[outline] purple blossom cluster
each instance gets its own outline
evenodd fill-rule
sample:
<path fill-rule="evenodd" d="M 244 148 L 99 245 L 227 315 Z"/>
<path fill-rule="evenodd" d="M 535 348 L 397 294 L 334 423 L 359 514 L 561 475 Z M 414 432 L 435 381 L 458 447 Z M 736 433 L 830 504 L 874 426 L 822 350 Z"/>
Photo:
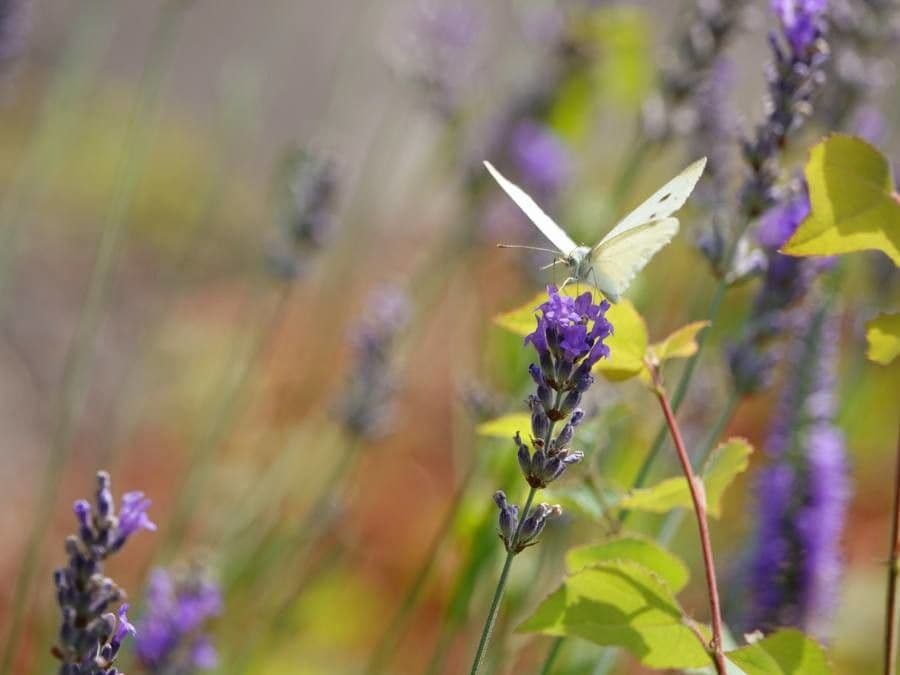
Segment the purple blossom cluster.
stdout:
<path fill-rule="evenodd" d="M 385 285 L 375 290 L 365 304 L 367 312 L 362 323 L 356 329 L 351 338 L 354 355 L 350 378 L 339 407 L 339 414 L 345 428 L 351 435 L 361 438 L 371 438 L 383 433 L 389 420 L 392 401 L 396 387 L 393 374 L 393 353 L 397 338 L 409 320 L 410 306 L 406 293 L 397 286 Z"/>
<path fill-rule="evenodd" d="M 757 482 L 757 530 L 750 568 L 748 629 L 769 631 L 788 626 L 798 627 L 823 639 L 828 637 L 829 622 L 842 567 L 840 545 L 849 494 L 848 470 L 842 434 L 834 424 L 835 410 L 834 388 L 837 351 L 836 323 L 820 306 L 797 318 L 790 357 L 793 367 L 788 376 L 774 415 L 765 449 L 768 461 Z"/>
<path fill-rule="evenodd" d="M 152 531 L 157 528 L 146 514 L 151 501 L 140 492 L 130 492 L 123 495 L 118 515 L 115 509 L 109 474 L 101 471 L 97 475 L 97 489 L 94 505 L 83 499 L 75 502 L 74 511 L 79 526 L 78 534 L 67 537 L 65 544 L 69 564 L 53 573 L 58 601 L 62 617 L 58 641 L 52 652 L 61 662 L 59 675 L 115 675 L 118 671 L 114 664 L 125 636 L 135 632 L 126 615 L 128 604 L 120 604 L 116 612 L 108 611 L 125 599 L 125 593 L 113 580 L 103 574 L 103 563 L 107 557 L 120 550 L 132 535 L 141 529 Z"/>
<path fill-rule="evenodd" d="M 187 675 L 195 671 L 215 668 L 218 660 L 216 651 L 209 636 L 205 632 L 208 622 L 221 613 L 223 606 L 222 596 L 218 585 L 198 571 L 194 570 L 178 578 L 166 569 L 157 569 L 151 575 L 146 598 L 146 613 L 138 623 L 139 632 L 136 638 L 136 651 L 139 662 L 147 672 L 162 675 Z"/>
<path fill-rule="evenodd" d="M 525 338 L 525 343 L 534 346 L 539 362 L 530 366 L 529 371 L 536 387 L 527 402 L 531 411 L 531 436 L 527 444 L 518 432 L 514 438 L 520 468 L 526 481 L 533 490 L 544 488 L 563 474 L 567 468 L 583 459 L 583 453 L 569 449 L 575 430 L 585 416 L 579 405 L 583 395 L 593 383 L 592 367 L 602 358 L 608 358 L 610 351 L 605 341 L 614 331 L 606 316 L 610 304 L 605 300 L 595 305 L 591 292 L 586 292 L 575 298 L 562 293 L 552 284 L 547 289 L 548 299 L 537 308 L 539 312 L 535 331 Z M 560 508 L 540 503 L 524 514 L 520 523 L 518 506 L 508 502 L 505 494 L 501 491 L 495 494 L 495 502 L 500 510 L 499 519 L 500 535 L 508 552 L 517 553 L 535 542 L 549 519 L 562 513 Z M 559 422 L 564 425 L 554 437 L 554 428 Z"/>

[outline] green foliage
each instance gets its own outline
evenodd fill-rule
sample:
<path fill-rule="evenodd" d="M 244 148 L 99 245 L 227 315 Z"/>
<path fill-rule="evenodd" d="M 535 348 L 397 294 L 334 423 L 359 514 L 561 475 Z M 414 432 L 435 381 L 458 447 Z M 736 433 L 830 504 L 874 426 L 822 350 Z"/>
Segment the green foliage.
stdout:
<path fill-rule="evenodd" d="M 645 357 L 649 341 L 646 323 L 629 300 L 622 300 L 607 311 L 607 317 L 614 328 L 614 333 L 605 341 L 610 349 L 610 358 L 600 360 L 595 367 L 595 371 L 601 373 L 608 379 L 614 381 L 622 381 L 646 373 Z"/>
<path fill-rule="evenodd" d="M 526 413 L 511 413 L 479 424 L 476 430 L 479 435 L 493 438 L 512 439 L 518 431 L 528 433 L 531 426 L 530 416 Z"/>
<path fill-rule="evenodd" d="M 638 563 L 660 577 L 673 593 L 677 593 L 685 587 L 689 579 L 689 570 L 681 560 L 655 542 L 637 535 L 630 534 L 616 537 L 600 543 L 573 548 L 568 551 L 566 557 L 566 568 L 572 573 L 596 564 L 623 560 Z"/>
<path fill-rule="evenodd" d="M 698 349 L 697 337 L 701 331 L 710 325 L 710 321 L 700 321 L 686 325 L 672 333 L 663 340 L 653 344 L 648 349 L 654 363 L 662 363 L 669 359 L 688 358 L 694 355 Z"/>
<path fill-rule="evenodd" d="M 737 475 L 745 471 L 748 465 L 752 447 L 745 439 L 733 438 L 717 447 L 710 456 L 705 465 L 701 474 L 705 489 L 708 514 L 717 518 L 721 515 L 721 501 L 725 491 Z M 665 480 L 651 487 L 632 490 L 622 498 L 621 507 L 631 510 L 639 510 L 656 513 L 664 513 L 675 508 L 691 508 L 692 504 L 687 482 L 682 476 Z"/>
<path fill-rule="evenodd" d="M 600 645 L 625 648 L 645 665 L 657 668 L 688 668 L 709 665 L 710 659 L 703 645 L 691 628 L 672 592 L 658 576 L 646 568 L 633 562 L 618 561 L 600 563 L 569 576 L 560 588 L 550 595 L 521 627 L 521 631 L 582 638 Z"/>
<path fill-rule="evenodd" d="M 885 314 L 872 319 L 867 325 L 866 337 L 868 345 L 866 356 L 869 360 L 882 365 L 889 365 L 900 353 L 900 313 L 895 314 Z"/>
<path fill-rule="evenodd" d="M 889 256 L 896 265 L 900 265 L 900 198 L 897 194 L 888 161 L 873 147 L 859 138 L 834 134 L 812 148 L 805 172 L 811 201 L 811 213 L 783 248 L 784 253 L 797 256 L 832 255 L 864 250 L 880 250 Z"/>
<path fill-rule="evenodd" d="M 797 630 L 789 629 L 777 632 L 755 643 L 727 653 L 727 658 L 737 665 L 748 675 L 828 675 L 831 671 L 824 651 L 820 645 Z"/>

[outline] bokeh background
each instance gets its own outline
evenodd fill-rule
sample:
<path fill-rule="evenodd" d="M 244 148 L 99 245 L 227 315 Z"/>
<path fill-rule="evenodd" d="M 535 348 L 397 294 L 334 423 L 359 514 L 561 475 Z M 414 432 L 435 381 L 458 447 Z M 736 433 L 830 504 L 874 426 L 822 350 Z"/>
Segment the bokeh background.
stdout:
<path fill-rule="evenodd" d="M 769 3 L 745 1 L 725 53 L 725 85 L 717 95 L 729 125 L 719 144 L 700 149 L 669 110 L 667 135 L 628 166 L 636 140 L 649 133 L 659 74 L 676 63 L 675 46 L 691 28 L 693 2 L 535 2 L 269 1 L 8 0 L 0 14 L 3 65 L 0 115 L 0 477 L 0 625 L 7 626 L 28 536 L 43 508 L 42 488 L 60 456 L 48 527 L 39 534 L 39 554 L 14 673 L 48 672 L 56 615 L 50 573 L 63 559 L 62 540 L 73 529 L 70 502 L 91 492 L 96 469 L 110 469 L 116 490 L 141 489 L 150 496 L 158 533 L 137 537 L 107 568 L 130 593 L 137 615 L 149 568 L 160 563 L 207 566 L 224 584 L 225 610 L 212 624 L 222 673 L 361 673 L 430 555 L 434 561 L 383 672 L 431 672 L 461 672 L 468 664 L 501 562 L 490 496 L 498 486 L 517 492 L 512 443 L 475 434 L 478 422 L 522 408 L 530 354 L 491 319 L 533 297 L 553 274 L 534 272 L 546 259 L 494 248 L 497 241 L 537 243 L 532 231 L 477 168 L 483 158 L 505 163 L 503 125 L 534 97 L 546 99 L 539 118 L 560 145 L 544 151 L 555 193 L 548 207 L 586 241 L 594 241 L 623 212 L 699 154 L 721 154 L 725 185 L 736 186 L 741 176 L 738 138 L 763 115 Z M 898 370 L 865 362 L 864 321 L 897 301 L 897 278 L 877 255 L 860 254 L 840 263 L 840 292 L 831 297 L 840 320 L 839 419 L 851 460 L 853 496 L 844 542 L 847 567 L 838 597 L 831 647 L 837 673 L 873 672 L 879 657 L 893 455 L 898 430 Z M 543 545 L 518 562 L 494 647 L 496 672 L 536 672 L 550 641 L 510 631 L 560 581 L 565 547 L 601 537 L 609 525 L 587 506 L 549 529 Z M 661 420 L 654 400 L 640 385 L 600 383 L 591 392 L 594 420 L 581 439 L 589 461 L 569 485 L 630 484 Z M 709 216 L 690 204 L 682 215 L 682 233 L 636 281 L 629 294 L 656 337 L 702 316 L 716 282 L 695 244 Z M 736 334 L 754 293 L 753 281 L 730 294 L 680 416 L 690 443 L 698 443 L 718 415 L 728 384 L 723 347 Z M 712 534 L 726 599 L 740 594 L 740 567 L 752 529 L 752 484 L 759 456 L 733 489 Z M 356 359 L 359 334 L 386 312 L 399 292 L 405 297 L 388 357 L 391 381 L 370 389 Z M 292 214 L 310 180 L 297 164 L 327 167 L 330 183 L 322 231 L 297 243 L 289 237 Z M 885 53 L 868 101 L 880 112 L 879 148 L 898 157 L 897 50 Z M 770 390 L 741 403 L 726 432 L 762 444 L 780 378 Z M 357 434 L 346 422 L 347 401 L 358 383 L 386 407 L 376 429 Z M 684 603 L 702 618 L 706 610 L 694 529 L 684 525 L 673 545 L 696 571 Z M 785 167 L 800 167 L 809 145 L 831 128 L 817 116 L 787 152 Z M 573 642 L 555 672 L 591 672 L 598 648 Z M 461 605 L 458 589 L 474 557 L 482 562 Z M 655 472 L 671 476 L 675 465 L 667 452 Z M 622 655 L 616 672 L 642 672 Z M 572 58 L 587 61 L 573 77 L 566 71 Z"/>

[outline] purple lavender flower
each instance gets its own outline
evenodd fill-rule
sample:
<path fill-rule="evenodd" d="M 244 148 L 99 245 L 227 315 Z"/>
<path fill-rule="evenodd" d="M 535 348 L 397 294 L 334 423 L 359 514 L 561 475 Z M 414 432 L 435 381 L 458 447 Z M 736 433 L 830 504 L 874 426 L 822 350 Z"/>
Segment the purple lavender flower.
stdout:
<path fill-rule="evenodd" d="M 772 8 L 781 23 L 783 32 L 795 55 L 803 56 L 812 46 L 817 37 L 821 34 L 821 27 L 827 7 L 827 0 L 772 0 Z"/>
<path fill-rule="evenodd" d="M 793 311 L 800 305 L 818 274 L 830 265 L 831 260 L 827 258 L 796 258 L 779 253 L 778 249 L 783 246 L 811 211 L 806 183 L 801 183 L 787 199 L 769 209 L 760 220 L 756 236 L 764 251 L 766 264 L 762 285 L 756 295 L 750 317 L 740 341 L 728 349 L 729 363 L 737 390 L 744 394 L 756 393 L 769 385 L 772 371 L 777 359 L 776 348 L 778 339 L 790 327 Z"/>
<path fill-rule="evenodd" d="M 666 61 L 672 65 L 664 71 L 658 91 L 645 102 L 642 119 L 642 130 L 645 136 L 656 141 L 664 141 L 676 133 L 682 135 L 695 130 L 699 122 L 699 107 L 703 104 L 697 100 L 733 34 L 740 27 L 747 0 L 698 0 L 693 6 L 680 38 Z"/>
<path fill-rule="evenodd" d="M 25 40 L 31 18 L 32 0 L 0 0 L 0 68 L 4 68 L 20 55 L 25 45 Z"/>
<path fill-rule="evenodd" d="M 163 674 L 174 673 L 185 674 L 198 670 L 214 668 L 217 664 L 217 654 L 209 638 L 204 632 L 207 623 L 222 612 L 223 604 L 220 588 L 201 572 L 194 570 L 179 578 L 165 569 L 157 569 L 152 573 L 147 593 L 145 615 L 139 623 L 140 628 L 136 642 L 137 659 L 148 672 Z"/>
<path fill-rule="evenodd" d="M 527 444 L 518 432 L 514 437 L 519 465 L 526 480 L 533 490 L 544 488 L 561 476 L 567 468 L 583 459 L 583 453 L 569 449 L 575 430 L 585 416 L 579 406 L 582 396 L 593 383 L 592 369 L 599 359 L 609 356 L 609 347 L 604 343 L 614 330 L 605 315 L 610 306 L 607 300 L 595 305 L 591 293 L 587 292 L 575 298 L 560 293 L 554 285 L 547 286 L 548 300 L 538 307 L 536 330 L 525 338 L 525 344 L 531 344 L 537 352 L 539 364 L 531 364 L 529 371 L 537 389 L 527 400 L 531 411 L 531 436 Z M 543 530 L 548 518 L 559 516 L 560 508 L 543 504 L 533 507 L 519 519 L 519 506 L 508 504 L 504 493 L 498 492 L 494 495 L 499 511 L 499 525 L 500 535 L 508 552 L 518 553 L 535 540 Z M 556 423 L 564 423 L 555 437 L 553 433 Z"/>
<path fill-rule="evenodd" d="M 362 438 L 370 438 L 383 433 L 389 417 L 391 403 L 396 388 L 392 372 L 392 358 L 396 339 L 409 319 L 410 308 L 407 296 L 399 287 L 388 285 L 374 291 L 365 304 L 366 310 L 363 320 L 352 336 L 354 359 L 351 376 L 340 407 L 340 414 L 345 427 L 350 434 Z"/>
<path fill-rule="evenodd" d="M 523 183 L 530 191 L 549 199 L 559 194 L 568 181 L 571 173 L 571 156 L 564 143 L 558 135 L 545 125 L 526 119 L 518 123 L 512 131 L 510 151 L 512 162 Z"/>
<path fill-rule="evenodd" d="M 275 242 L 270 246 L 269 257 L 271 266 L 285 277 L 293 278 L 303 273 L 315 255 L 322 250 L 337 227 L 335 215 L 338 182 L 335 168 L 333 163 L 305 150 L 294 148 L 288 151 L 282 160 L 276 177 L 275 198 L 277 211 L 276 220 L 278 227 Z"/>
<path fill-rule="evenodd" d="M 824 80 L 824 69 L 829 53 L 824 37 L 822 15 L 826 5 L 824 0 L 773 0 L 773 10 L 779 18 L 782 28 L 783 41 L 771 33 L 769 39 L 774 60 L 766 74 L 768 94 L 766 119 L 756 127 L 754 137 L 743 142 L 743 153 L 750 172 L 743 185 L 741 197 L 743 214 L 749 218 L 756 218 L 776 203 L 780 196 L 775 186 L 779 173 L 779 157 L 790 136 L 798 130 L 813 111 L 812 103 Z"/>
<path fill-rule="evenodd" d="M 51 651 L 62 663 L 58 672 L 62 675 L 116 675 L 114 663 L 126 636 L 136 632 L 125 614 L 129 605 L 122 603 L 115 614 L 107 610 L 126 597 L 124 591 L 111 579 L 103 575 L 103 561 L 122 547 L 132 534 L 141 529 L 154 530 L 155 526 L 145 513 L 151 502 L 138 492 L 127 493 L 123 498 L 120 513 L 116 516 L 108 473 L 100 471 L 97 475 L 98 484 L 94 506 L 85 500 L 77 500 L 72 507 L 79 527 L 78 536 L 68 536 L 65 546 L 69 559 L 68 565 L 55 571 L 54 578 L 62 619 L 58 643 Z"/>
<path fill-rule="evenodd" d="M 474 4 L 462 3 L 438 4 L 421 2 L 416 8 L 407 41 L 408 49 L 402 66 L 410 78 L 421 85 L 435 110 L 444 117 L 453 118 L 458 115 L 466 92 L 470 87 L 477 67 L 476 44 L 481 33 L 483 18 Z"/>
<path fill-rule="evenodd" d="M 834 425 L 835 408 L 834 391 L 837 349 L 836 324 L 820 306 L 797 320 L 790 356 L 793 367 L 779 401 L 766 446 L 769 463 L 760 474 L 757 484 L 758 527 L 750 567 L 748 629 L 769 631 L 786 626 L 798 627 L 823 639 L 828 637 L 829 621 L 841 572 L 840 540 L 844 524 L 849 491 L 847 463 L 842 435 Z"/>

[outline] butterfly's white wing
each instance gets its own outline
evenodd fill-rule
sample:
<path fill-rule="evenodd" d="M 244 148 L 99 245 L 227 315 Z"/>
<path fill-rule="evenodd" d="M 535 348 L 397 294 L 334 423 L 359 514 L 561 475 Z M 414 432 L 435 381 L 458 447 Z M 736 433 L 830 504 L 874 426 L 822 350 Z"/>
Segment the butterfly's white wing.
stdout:
<path fill-rule="evenodd" d="M 497 182 L 533 223 L 556 247 L 564 257 L 570 256 L 577 246 L 561 227 L 550 218 L 525 191 L 507 179 L 489 162 L 485 161 L 484 165 Z"/>
<path fill-rule="evenodd" d="M 697 183 L 702 174 L 706 164 L 706 158 L 702 158 L 689 166 L 678 175 L 667 183 L 643 203 L 625 217 L 611 230 L 605 235 L 600 244 L 609 241 L 630 230 L 652 221 L 667 219 L 684 205 Z"/>
<path fill-rule="evenodd" d="M 593 249 L 591 256 L 591 281 L 613 302 L 617 301 L 636 275 L 658 251 L 671 241 L 678 231 L 680 222 L 675 218 L 666 218 L 637 225 L 611 238 L 607 237 Z"/>

